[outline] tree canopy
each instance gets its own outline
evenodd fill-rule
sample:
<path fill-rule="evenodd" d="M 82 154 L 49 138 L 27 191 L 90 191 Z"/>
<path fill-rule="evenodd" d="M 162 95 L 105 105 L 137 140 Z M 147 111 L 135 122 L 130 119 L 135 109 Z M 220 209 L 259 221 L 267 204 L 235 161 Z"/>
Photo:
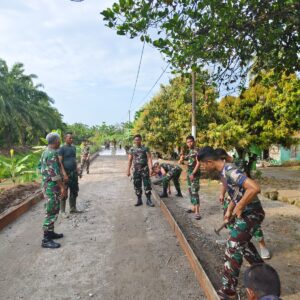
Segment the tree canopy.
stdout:
<path fill-rule="evenodd" d="M 184 144 L 185 138 L 190 133 L 192 113 L 191 108 L 191 79 L 186 77 L 178 77 L 171 80 L 168 85 L 162 85 L 159 92 L 153 97 L 151 101 L 147 104 L 138 112 L 137 117 L 134 123 L 134 128 L 133 132 L 142 134 L 148 145 L 161 152 L 171 154 L 175 148 L 179 148 Z M 196 109 L 197 119 L 197 128 L 199 132 L 207 130 L 209 122 L 217 122 L 216 118 L 217 102 L 216 103 L 217 94 L 214 87 L 202 84 L 206 74 L 198 75 L 195 88 L 197 101 Z"/>
<path fill-rule="evenodd" d="M 46 133 L 56 128 L 63 128 L 62 116 L 55 107 L 51 105 L 55 102 L 40 88 L 43 86 L 33 83 L 37 76 L 32 74 L 28 75 L 24 73 L 24 67 L 22 63 L 15 63 L 10 70 L 5 61 L 0 59 L 0 144 L 10 146 L 13 144 L 20 145 L 30 145 L 39 141 L 39 137 L 44 137 Z"/>
<path fill-rule="evenodd" d="M 262 70 L 274 69 L 276 73 L 283 71 L 293 73 L 300 70 L 299 52 L 300 44 L 299 30 L 300 26 L 300 2 L 296 0 L 272 0 L 268 1 L 256 0 L 201 0 L 197 1 L 191 0 L 119 0 L 101 13 L 108 27 L 115 29 L 118 35 L 126 35 L 132 38 L 137 37 L 159 49 L 171 63 L 173 67 L 182 71 L 187 70 L 191 67 L 200 69 L 205 67 L 210 69 L 214 79 L 220 82 L 224 81 L 229 85 L 241 79 L 244 85 L 246 75 L 250 69 L 256 73 Z"/>

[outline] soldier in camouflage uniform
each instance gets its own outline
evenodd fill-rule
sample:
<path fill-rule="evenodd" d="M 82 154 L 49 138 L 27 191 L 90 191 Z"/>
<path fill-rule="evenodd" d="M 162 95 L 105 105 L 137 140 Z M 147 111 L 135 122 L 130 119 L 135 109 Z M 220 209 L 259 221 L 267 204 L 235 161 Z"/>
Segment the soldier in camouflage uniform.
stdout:
<path fill-rule="evenodd" d="M 265 259 L 269 259 L 272 257 L 271 256 L 270 252 L 266 246 L 265 240 L 264 239 L 264 235 L 261 226 L 259 226 L 253 235 L 256 240 L 259 244 L 260 252 L 262 258 Z M 228 164 L 232 164 L 238 169 L 244 173 L 243 165 L 242 160 L 241 160 L 236 157 L 231 157 L 225 150 L 221 148 L 216 148 L 218 149 L 215 149 L 216 154 Z M 229 196 L 225 196 L 226 192 L 226 183 L 222 182 L 223 184 L 221 189 L 221 193 L 219 199 L 223 206 L 224 215 L 225 215 L 230 202 L 230 198 Z M 231 230 L 232 229 L 232 225 L 230 224 L 226 227 Z"/>
<path fill-rule="evenodd" d="M 251 179 L 246 176 L 243 172 L 239 170 L 232 164 L 227 164 L 218 156 L 214 150 L 202 151 L 198 156 L 205 170 L 209 172 L 218 171 L 225 185 L 231 200 L 224 217 L 224 221 L 232 224 L 229 237 L 226 245 L 224 271 L 222 281 L 222 287 L 218 292 L 221 300 L 230 299 L 236 299 L 237 296 L 236 291 L 240 269 L 244 258 L 248 261 L 250 265 L 257 263 L 263 263 L 263 261 L 251 240 L 254 233 L 260 226 L 264 219 L 265 213 L 257 196 L 260 191 L 260 187 Z"/>
<path fill-rule="evenodd" d="M 63 237 L 63 234 L 58 234 L 54 232 L 54 224 L 57 219 L 60 207 L 60 201 L 61 197 L 65 195 L 65 190 L 60 173 L 60 166 L 58 156 L 56 151 L 59 147 L 60 143 L 60 136 L 56 133 L 51 133 L 47 135 L 46 139 L 48 143 L 48 147 L 43 153 L 40 160 L 39 166 L 42 176 L 42 189 L 45 200 L 46 200 L 45 207 L 46 216 L 43 225 L 44 237 L 42 241 L 42 247 L 47 248 L 59 248 L 60 244 L 53 241 L 53 239 L 58 239 Z"/>
<path fill-rule="evenodd" d="M 168 188 L 171 180 L 173 180 L 174 185 L 177 192 L 176 196 L 178 197 L 182 197 L 182 196 L 179 179 L 181 174 L 182 170 L 178 165 L 174 165 L 166 163 L 163 163 L 159 164 L 159 162 L 154 163 L 152 170 L 154 172 L 152 173 L 157 175 L 160 174 L 162 175 L 161 179 L 155 183 L 157 184 L 162 181 L 163 188 L 163 192 L 159 195 L 161 198 L 168 197 Z"/>
<path fill-rule="evenodd" d="M 194 137 L 190 135 L 186 138 L 186 142 L 188 149 L 187 155 L 181 154 L 180 158 L 179 163 L 183 164 L 183 160 L 188 160 L 187 178 L 187 183 L 190 196 L 191 203 L 192 205 L 191 209 L 186 210 L 187 213 L 195 213 L 195 220 L 201 220 L 200 213 L 200 200 L 199 196 L 200 182 L 200 169 L 198 168 L 197 159 L 198 148 L 195 147 L 195 141 Z"/>
<path fill-rule="evenodd" d="M 87 142 L 88 141 L 85 141 L 81 152 L 81 158 L 80 173 L 80 177 L 82 176 L 84 167 L 86 166 L 86 170 L 87 174 L 89 174 L 90 158 L 90 148 Z"/>
<path fill-rule="evenodd" d="M 142 201 L 142 184 L 144 184 L 144 188 L 147 200 L 147 205 L 153 207 L 154 205 L 151 199 L 151 184 L 149 171 L 152 167 L 152 161 L 151 154 L 148 147 L 142 145 L 142 139 L 141 135 L 135 135 L 133 139 L 135 144 L 135 146 L 131 148 L 128 152 L 128 158 L 129 160 L 128 165 L 127 176 L 131 176 L 131 167 L 133 162 L 133 181 L 135 190 L 137 197 L 137 202 L 134 206 L 139 206 L 143 204 Z"/>

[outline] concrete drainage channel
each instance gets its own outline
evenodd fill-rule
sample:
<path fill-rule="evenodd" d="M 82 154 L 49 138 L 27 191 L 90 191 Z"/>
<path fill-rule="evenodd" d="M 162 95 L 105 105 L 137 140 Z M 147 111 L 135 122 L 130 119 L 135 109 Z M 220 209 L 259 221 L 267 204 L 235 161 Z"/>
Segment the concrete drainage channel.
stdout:
<path fill-rule="evenodd" d="M 172 229 L 176 235 L 182 249 L 183 250 L 198 281 L 208 300 L 218 300 L 219 298 L 215 289 L 209 278 L 203 268 L 181 229 L 164 202 L 160 198 L 155 190 L 152 190 L 154 199 L 155 199 L 156 205 L 158 205 L 169 223 Z"/>
<path fill-rule="evenodd" d="M 35 193 L 26 198 L 23 202 L 16 206 L 10 208 L 0 214 L 0 230 L 1 230 L 8 225 L 14 221 L 19 217 L 26 212 L 33 206 L 43 199 L 43 195 L 41 190 L 39 188 Z M 99 152 L 97 152 L 92 155 L 91 156 L 90 162 L 92 162 L 99 154 Z"/>

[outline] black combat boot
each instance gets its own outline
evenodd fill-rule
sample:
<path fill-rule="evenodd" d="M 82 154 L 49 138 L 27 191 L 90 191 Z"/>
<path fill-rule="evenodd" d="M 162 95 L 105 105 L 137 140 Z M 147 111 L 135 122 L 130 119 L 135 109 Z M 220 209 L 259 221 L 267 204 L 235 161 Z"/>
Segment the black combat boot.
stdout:
<path fill-rule="evenodd" d="M 139 195 L 137 200 L 137 204 L 136 202 L 135 206 L 140 206 L 144 203 L 142 201 L 142 197 L 143 196 Z"/>
<path fill-rule="evenodd" d="M 48 233 L 48 237 L 51 239 L 58 239 L 63 238 L 64 235 L 61 233 L 62 234 L 58 234 L 53 231 L 49 231 Z"/>
<path fill-rule="evenodd" d="M 61 246 L 60 244 L 53 241 L 49 236 L 49 232 L 44 232 L 44 238 L 43 238 L 41 246 L 44 248 L 49 248 L 53 249 L 58 248 Z"/>
<path fill-rule="evenodd" d="M 147 194 L 146 197 L 147 197 L 147 201 L 146 204 L 151 207 L 154 207 L 155 206 L 152 201 L 151 198 L 151 194 Z"/>
<path fill-rule="evenodd" d="M 183 196 L 180 189 L 177 189 L 177 192 L 176 197 L 183 197 Z"/>
<path fill-rule="evenodd" d="M 168 187 L 163 187 L 163 192 L 159 194 L 160 198 L 167 198 L 168 197 L 167 188 Z"/>

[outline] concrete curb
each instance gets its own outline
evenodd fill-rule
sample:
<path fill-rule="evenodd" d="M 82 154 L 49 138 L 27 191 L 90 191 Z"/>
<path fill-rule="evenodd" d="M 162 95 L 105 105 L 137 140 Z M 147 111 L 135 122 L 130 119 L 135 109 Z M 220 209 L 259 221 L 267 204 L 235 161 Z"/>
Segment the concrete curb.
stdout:
<path fill-rule="evenodd" d="M 26 212 L 34 205 L 44 198 L 41 190 L 39 189 L 34 194 L 30 196 L 24 201 L 18 205 L 10 208 L 2 213 L 1 215 L 0 213 L 0 230 L 1 230 L 6 226 L 14 221 L 19 217 Z"/>
<path fill-rule="evenodd" d="M 155 190 L 152 190 L 154 199 L 155 199 L 156 205 L 158 205 L 162 211 L 165 217 L 169 223 L 172 229 L 176 235 L 182 249 L 186 255 L 193 271 L 198 281 L 208 300 L 220 300 L 215 289 L 205 271 L 199 261 L 193 250 L 189 244 L 185 236 L 180 228 L 178 224 L 165 204 L 160 198 Z"/>

